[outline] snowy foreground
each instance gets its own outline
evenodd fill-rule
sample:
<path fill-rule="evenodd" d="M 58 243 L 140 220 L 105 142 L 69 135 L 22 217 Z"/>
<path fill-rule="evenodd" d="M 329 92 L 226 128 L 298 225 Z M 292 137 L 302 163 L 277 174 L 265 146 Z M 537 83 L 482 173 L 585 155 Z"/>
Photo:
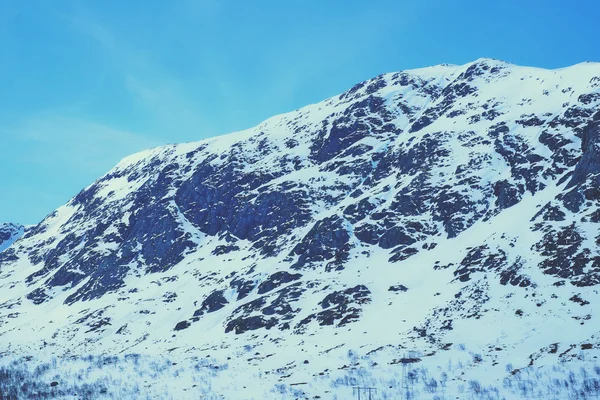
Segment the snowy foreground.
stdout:
<path fill-rule="evenodd" d="M 370 393 L 373 399 L 591 399 L 600 397 L 600 367 L 591 362 L 580 363 L 577 369 L 571 370 L 567 364 L 535 368 L 529 367 L 516 371 L 511 364 L 505 364 L 506 374 L 503 378 L 493 377 L 482 371 L 472 374 L 472 365 L 478 361 L 479 354 L 469 353 L 466 348 L 454 361 L 450 360 L 443 366 L 407 364 L 394 369 L 380 367 L 367 356 L 360 357 L 348 353 L 348 368 L 323 376 L 317 376 L 302 382 L 288 384 L 280 383 L 280 377 L 261 374 L 249 375 L 230 368 L 228 363 L 220 364 L 214 359 L 196 359 L 178 363 L 166 358 L 131 355 L 120 357 L 89 357 L 54 360 L 42 364 L 30 359 L 15 360 L 11 364 L 0 367 L 0 393 L 7 398 L 39 398 L 124 399 L 254 399 L 320 398 L 343 399 L 358 398 L 355 387 L 376 388 Z M 368 391 L 364 389 L 361 398 L 368 398 Z M 250 349 L 245 357 L 253 358 Z"/>
<path fill-rule="evenodd" d="M 593 311 L 600 297 L 600 64 L 586 63 L 559 70 L 544 70 L 483 59 L 462 66 L 446 65 L 381 75 L 328 100 L 271 118 L 252 129 L 195 143 L 165 146 L 132 155 L 33 227 L 0 224 L 0 397 L 25 398 L 322 399 L 357 399 L 356 386 L 372 388 L 372 399 L 493 399 L 578 399 L 598 397 L 600 334 L 598 317 Z"/>

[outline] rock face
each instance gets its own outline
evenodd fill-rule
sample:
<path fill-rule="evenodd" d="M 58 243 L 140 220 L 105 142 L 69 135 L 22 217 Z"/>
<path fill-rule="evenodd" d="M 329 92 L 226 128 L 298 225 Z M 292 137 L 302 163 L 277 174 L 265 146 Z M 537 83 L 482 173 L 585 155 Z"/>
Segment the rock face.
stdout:
<path fill-rule="evenodd" d="M 66 355 L 77 342 L 81 351 L 158 351 L 175 348 L 230 348 L 241 338 L 252 345 L 281 346 L 286 343 L 307 348 L 332 334 L 338 342 L 352 342 L 355 332 L 371 333 L 369 344 L 445 349 L 454 336 L 473 332 L 471 318 L 482 319 L 503 334 L 489 336 L 489 343 L 520 339 L 539 347 L 541 336 L 527 331 L 542 320 L 522 317 L 540 308 L 548 321 L 570 312 L 569 298 L 576 294 L 593 304 L 600 281 L 600 65 L 591 63 L 554 71 L 522 67 L 484 58 L 463 66 L 446 65 L 382 75 L 359 84 L 339 96 L 270 119 L 249 130 L 196 143 L 160 147 L 127 158 L 0 253 L 0 337 L 11 342 L 13 352 L 33 351 L 41 342 Z M 573 318 L 555 341 L 572 344 L 590 339 L 591 333 Z M 19 234 L 0 228 L 0 243 L 11 243 Z M 23 329 L 34 333 L 26 338 L 19 337 Z"/>

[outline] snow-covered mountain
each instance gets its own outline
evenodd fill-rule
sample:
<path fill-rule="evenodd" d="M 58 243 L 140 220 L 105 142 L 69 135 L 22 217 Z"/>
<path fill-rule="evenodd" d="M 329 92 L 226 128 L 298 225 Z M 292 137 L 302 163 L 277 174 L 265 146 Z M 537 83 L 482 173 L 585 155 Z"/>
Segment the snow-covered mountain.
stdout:
<path fill-rule="evenodd" d="M 463 66 L 445 65 L 381 75 L 332 98 L 268 120 L 248 130 L 195 143 L 164 146 L 130 156 L 0 253 L 0 338 L 5 355 L 168 354 L 179 361 L 209 357 L 228 366 L 228 379 L 215 377 L 211 386 L 226 398 L 254 398 L 251 391 L 236 396 L 243 387 L 266 391 L 255 398 L 327 398 L 346 393 L 338 384 L 345 374 L 367 368 L 372 376 L 394 377 L 409 363 L 437 368 L 458 359 L 461 371 L 451 378 L 458 383 L 483 375 L 492 383 L 522 368 L 568 361 L 583 363 L 600 355 L 599 325 L 593 308 L 600 300 L 600 64 L 586 63 L 558 70 L 522 67 L 487 58 Z M 296 384 L 294 392 L 269 392 L 272 387 Z M 381 384 L 378 392 L 396 398 L 391 385 Z"/>
<path fill-rule="evenodd" d="M 18 239 L 23 236 L 25 228 L 21 225 L 12 223 L 0 223 L 0 253 L 8 248 Z"/>

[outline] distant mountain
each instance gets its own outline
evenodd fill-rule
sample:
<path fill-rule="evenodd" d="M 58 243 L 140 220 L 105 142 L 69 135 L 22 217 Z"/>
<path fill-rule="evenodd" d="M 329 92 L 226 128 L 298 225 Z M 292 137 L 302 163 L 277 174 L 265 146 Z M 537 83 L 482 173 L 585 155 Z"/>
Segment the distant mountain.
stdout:
<path fill-rule="evenodd" d="M 0 223 L 0 253 L 8 248 L 18 239 L 24 234 L 24 226 L 12 223 Z"/>
<path fill-rule="evenodd" d="M 164 146 L 130 156 L 36 226 L 0 254 L 0 341 L 7 344 L 5 355 L 47 354 L 51 355 L 118 354 L 122 353 L 169 354 L 181 358 L 210 356 L 227 363 L 244 385 L 253 385 L 257 373 L 269 386 L 306 382 L 297 398 L 314 398 L 341 373 L 366 367 L 374 374 L 394 376 L 407 361 L 432 368 L 460 358 L 463 374 L 453 378 L 465 383 L 480 371 L 499 380 L 520 368 L 569 361 L 583 362 L 599 356 L 598 322 L 592 308 L 600 301 L 600 64 L 586 63 L 558 70 L 522 67 L 491 59 L 481 59 L 463 66 L 445 65 L 386 74 L 358 84 L 339 96 L 272 118 L 249 130 L 194 143 Z M 237 390 L 232 383 L 221 390 Z"/>

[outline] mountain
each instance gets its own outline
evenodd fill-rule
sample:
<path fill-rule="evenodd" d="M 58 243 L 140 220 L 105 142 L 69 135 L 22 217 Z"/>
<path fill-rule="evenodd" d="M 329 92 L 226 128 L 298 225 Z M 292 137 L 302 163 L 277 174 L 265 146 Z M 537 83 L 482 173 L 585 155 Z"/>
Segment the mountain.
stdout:
<path fill-rule="evenodd" d="M 18 239 L 23 236 L 25 230 L 24 226 L 12 223 L 0 223 L 0 253 L 8 248 Z"/>
<path fill-rule="evenodd" d="M 386 74 L 358 84 L 339 96 L 269 119 L 249 130 L 192 143 L 163 146 L 130 156 L 0 253 L 0 340 L 7 345 L 2 356 L 79 357 L 91 354 L 168 355 L 179 364 L 208 357 L 217 365 L 227 365 L 226 372 L 215 372 L 208 386 L 225 398 L 351 398 L 353 384 L 376 385 L 384 398 L 398 398 L 405 386 L 389 383 L 409 367 L 452 374 L 451 390 L 476 393 L 475 378 L 497 386 L 520 371 L 571 362 L 575 369 L 592 365 L 600 352 L 598 321 L 592 307 L 600 302 L 600 63 L 586 63 L 556 70 L 522 67 L 491 59 L 481 59 L 463 66 L 445 65 Z M 441 396 L 436 392 L 423 391 L 422 396 Z"/>

